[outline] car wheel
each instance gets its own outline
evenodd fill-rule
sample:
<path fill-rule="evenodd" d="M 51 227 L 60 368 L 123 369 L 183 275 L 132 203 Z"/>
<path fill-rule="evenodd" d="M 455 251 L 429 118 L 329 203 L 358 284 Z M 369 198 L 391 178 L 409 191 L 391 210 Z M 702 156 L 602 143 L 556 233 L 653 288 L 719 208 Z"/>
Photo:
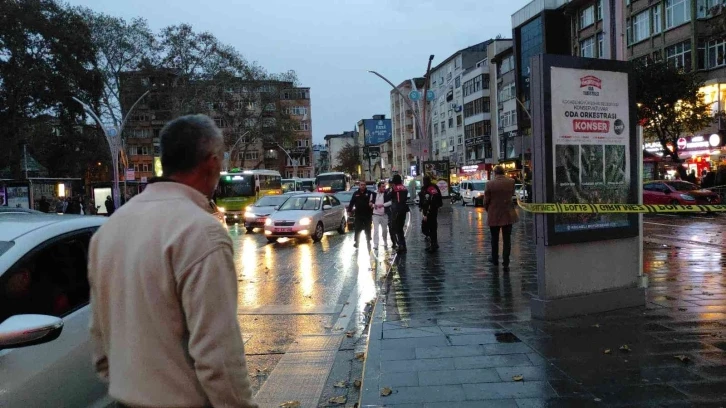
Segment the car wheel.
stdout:
<path fill-rule="evenodd" d="M 313 242 L 317 242 L 321 241 L 324 234 L 324 228 L 323 223 L 319 222 L 316 227 L 314 235 L 312 237 Z"/>
<path fill-rule="evenodd" d="M 247 233 L 253 233 L 254 228 L 252 227 L 247 227 L 246 230 Z"/>
<path fill-rule="evenodd" d="M 346 219 L 342 217 L 340 225 L 337 231 L 341 235 L 346 233 L 346 225 L 347 227 Z"/>
<path fill-rule="evenodd" d="M 462 200 L 462 206 L 466 206 L 466 203 L 463 197 L 462 196 L 461 202 Z"/>
<path fill-rule="evenodd" d="M 269 237 L 267 239 L 268 243 L 273 243 L 277 242 L 277 238 Z"/>
<path fill-rule="evenodd" d="M 673 205 L 680 205 L 680 202 L 677 200 L 671 200 L 670 204 Z"/>

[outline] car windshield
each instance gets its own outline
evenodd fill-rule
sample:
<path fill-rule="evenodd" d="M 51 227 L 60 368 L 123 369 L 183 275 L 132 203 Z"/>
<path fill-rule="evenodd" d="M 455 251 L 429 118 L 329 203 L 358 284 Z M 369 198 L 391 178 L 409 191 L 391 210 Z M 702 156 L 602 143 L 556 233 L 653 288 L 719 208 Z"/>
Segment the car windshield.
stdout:
<path fill-rule="evenodd" d="M 14 245 L 14 242 L 6 241 L 0 241 L 0 256 L 1 256 Z"/>
<path fill-rule="evenodd" d="M 691 191 L 696 190 L 699 188 L 697 186 L 691 183 L 682 181 L 678 181 L 676 182 L 672 182 L 666 183 L 670 186 L 677 191 Z"/>
<path fill-rule="evenodd" d="M 304 197 L 291 197 L 280 207 L 279 211 L 292 210 L 318 210 L 322 201 L 321 197 L 302 196 Z"/>
<path fill-rule="evenodd" d="M 289 197 L 279 196 L 267 196 L 260 198 L 255 204 L 256 207 L 271 206 L 278 206 L 285 202 L 285 200 Z"/>
<path fill-rule="evenodd" d="M 327 175 L 325 176 L 318 176 L 316 179 L 316 183 L 318 187 L 330 187 L 335 190 L 341 190 L 345 189 L 345 176 L 341 175 Z"/>
<path fill-rule="evenodd" d="M 472 182 L 471 185 L 471 190 L 484 191 L 485 189 L 485 184 L 487 183 L 481 182 Z"/>
<path fill-rule="evenodd" d="M 339 200 L 346 203 L 350 202 L 354 193 L 352 192 L 340 192 L 333 195 Z"/>
<path fill-rule="evenodd" d="M 250 196 L 254 195 L 253 182 L 253 178 L 250 176 L 234 176 L 234 178 L 228 177 L 223 178 L 220 182 L 217 189 L 216 196 L 218 198 L 228 198 Z"/>

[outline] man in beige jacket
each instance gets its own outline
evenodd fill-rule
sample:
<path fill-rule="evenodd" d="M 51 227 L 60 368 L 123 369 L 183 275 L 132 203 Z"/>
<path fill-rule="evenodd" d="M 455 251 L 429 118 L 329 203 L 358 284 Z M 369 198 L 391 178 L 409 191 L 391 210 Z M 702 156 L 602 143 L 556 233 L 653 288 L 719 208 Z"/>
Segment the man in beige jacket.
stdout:
<path fill-rule="evenodd" d="M 92 238 L 89 257 L 89 280 L 91 284 L 91 340 L 93 344 L 93 362 L 100 377 L 109 382 L 109 394 L 123 407 L 232 407 L 237 408 L 258 407 L 253 401 L 237 314 L 237 278 L 234 266 L 232 241 L 224 227 L 208 212 L 210 196 L 216 188 L 223 161 L 224 145 L 221 133 L 209 116 L 195 115 L 177 118 L 165 126 L 161 133 L 161 156 L 164 178 L 153 181 L 145 190 L 116 211 Z"/>

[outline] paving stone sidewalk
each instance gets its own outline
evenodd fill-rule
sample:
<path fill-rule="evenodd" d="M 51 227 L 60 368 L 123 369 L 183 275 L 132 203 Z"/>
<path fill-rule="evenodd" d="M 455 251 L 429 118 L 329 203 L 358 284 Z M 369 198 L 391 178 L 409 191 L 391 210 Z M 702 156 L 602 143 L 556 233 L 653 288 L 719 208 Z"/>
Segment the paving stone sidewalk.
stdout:
<path fill-rule="evenodd" d="M 490 238 L 483 210 L 457 207 L 439 216 L 440 251 L 436 254 L 426 254 L 417 211 L 412 212 L 408 253 L 397 258 L 388 275 L 379 279 L 379 297 L 373 313 L 360 407 L 611 407 L 726 407 L 726 286 L 720 252 L 710 248 L 645 245 L 645 268 L 650 280 L 647 306 L 549 322 L 531 320 L 528 301 L 537 291 L 532 219 L 524 213 L 513 231 L 512 269 L 508 273 L 488 264 Z M 389 388 L 389 396 L 380 395 Z"/>

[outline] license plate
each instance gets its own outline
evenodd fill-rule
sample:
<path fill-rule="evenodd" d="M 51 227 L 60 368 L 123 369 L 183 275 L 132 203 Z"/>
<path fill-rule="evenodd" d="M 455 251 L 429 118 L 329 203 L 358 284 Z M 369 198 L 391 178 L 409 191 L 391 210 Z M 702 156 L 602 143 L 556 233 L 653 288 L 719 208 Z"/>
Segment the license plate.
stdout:
<path fill-rule="evenodd" d="M 276 228 L 275 231 L 278 232 L 290 232 L 293 230 L 290 228 Z"/>
<path fill-rule="evenodd" d="M 266 219 L 264 218 L 258 218 L 257 217 L 256 222 L 258 222 L 262 223 L 266 221 Z"/>

